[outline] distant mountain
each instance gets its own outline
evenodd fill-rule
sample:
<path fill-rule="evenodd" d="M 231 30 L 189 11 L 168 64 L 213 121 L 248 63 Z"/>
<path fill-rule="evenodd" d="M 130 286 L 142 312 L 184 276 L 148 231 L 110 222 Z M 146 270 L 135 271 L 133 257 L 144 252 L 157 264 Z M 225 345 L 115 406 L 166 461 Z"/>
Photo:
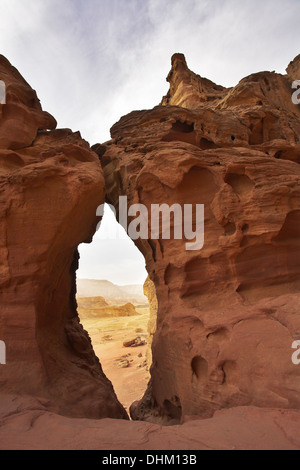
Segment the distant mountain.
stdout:
<path fill-rule="evenodd" d="M 127 303 L 124 305 L 113 306 L 107 305 L 102 305 L 102 297 L 98 298 L 93 297 L 89 298 L 78 298 L 78 312 L 80 316 L 80 319 L 97 318 L 126 317 L 139 315 L 132 303 Z"/>
<path fill-rule="evenodd" d="M 98 297 L 103 297 L 110 305 L 121 305 L 130 302 L 135 305 L 140 304 L 147 304 L 147 297 L 143 294 L 143 285 L 134 285 L 118 286 L 109 281 L 103 280 L 99 280 L 77 279 L 77 298 Z"/>

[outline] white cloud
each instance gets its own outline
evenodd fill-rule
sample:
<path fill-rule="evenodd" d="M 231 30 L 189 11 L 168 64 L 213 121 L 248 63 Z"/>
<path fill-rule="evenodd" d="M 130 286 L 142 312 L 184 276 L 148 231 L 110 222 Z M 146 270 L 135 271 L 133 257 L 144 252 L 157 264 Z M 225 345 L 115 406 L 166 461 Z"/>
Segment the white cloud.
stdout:
<path fill-rule="evenodd" d="M 0 39 L 1 51 L 14 64 L 37 91 L 44 108 L 53 113 L 58 120 L 60 126 L 80 129 L 84 137 L 92 143 L 109 139 L 109 129 L 121 115 L 135 109 L 150 108 L 159 102 L 168 87 L 164 80 L 170 68 L 170 57 L 175 52 L 184 52 L 191 68 L 198 73 L 226 86 L 232 86 L 247 74 L 264 69 L 273 69 L 283 72 L 289 61 L 299 52 L 300 32 L 298 21 L 300 10 L 299 0 L 245 0 L 184 0 L 87 0 L 1 0 L 1 20 Z"/>

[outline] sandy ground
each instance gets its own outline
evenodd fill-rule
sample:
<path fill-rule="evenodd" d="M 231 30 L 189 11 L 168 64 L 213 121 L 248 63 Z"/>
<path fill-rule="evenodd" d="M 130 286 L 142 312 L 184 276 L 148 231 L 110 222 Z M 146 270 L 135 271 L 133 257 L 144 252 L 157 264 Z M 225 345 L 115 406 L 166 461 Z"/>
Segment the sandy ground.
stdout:
<path fill-rule="evenodd" d="M 95 352 L 99 358 L 105 374 L 112 383 L 119 400 L 128 412 L 131 404 L 142 397 L 146 389 L 150 376 L 146 366 L 146 355 L 147 345 L 134 348 L 127 348 L 123 347 L 123 342 L 131 340 L 137 337 L 147 340 L 147 326 L 149 319 L 149 312 L 147 308 L 137 309 L 140 315 L 129 317 L 116 317 L 111 319 L 103 318 L 96 318 L 84 319 L 81 321 L 84 327 L 88 332 L 91 338 Z M 121 367 L 127 365 L 128 360 L 129 367 Z"/>
<path fill-rule="evenodd" d="M 0 395 L 0 450 L 28 450 L 33 449 L 48 450 L 114 450 L 162 450 L 162 454 L 167 450 L 206 450 L 210 449 L 221 450 L 300 450 L 300 412 L 296 410 L 283 410 L 261 409 L 253 407 L 240 407 L 222 410 L 215 413 L 214 417 L 206 420 L 190 420 L 179 426 L 164 427 L 145 422 L 107 419 L 101 420 L 67 418 L 46 410 L 41 402 L 33 397 L 6 395 Z M 201 465 L 201 458 L 198 453 L 198 466 Z"/>

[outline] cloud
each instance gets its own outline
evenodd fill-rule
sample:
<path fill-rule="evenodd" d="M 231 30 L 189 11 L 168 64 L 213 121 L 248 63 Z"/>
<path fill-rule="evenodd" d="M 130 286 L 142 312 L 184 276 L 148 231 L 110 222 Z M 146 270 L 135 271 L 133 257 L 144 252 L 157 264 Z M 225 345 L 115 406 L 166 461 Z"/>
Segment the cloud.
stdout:
<path fill-rule="evenodd" d="M 44 109 L 53 114 L 58 121 L 59 127 L 66 127 L 81 131 L 82 136 L 92 144 L 110 139 L 109 129 L 123 115 L 135 109 L 147 109 L 157 105 L 168 89 L 165 79 L 170 68 L 170 57 L 175 52 L 184 52 L 191 69 L 197 73 L 225 86 L 233 86 L 246 75 L 261 70 L 274 70 L 283 73 L 289 62 L 299 53 L 300 33 L 298 22 L 300 7 L 300 0 L 243 0 L 116 0 L 1 0 L 0 52 L 12 62 L 37 92 Z"/>
<path fill-rule="evenodd" d="M 123 114 L 135 109 L 150 108 L 157 104 L 168 89 L 165 79 L 170 67 L 170 57 L 175 52 L 185 52 L 189 66 L 196 72 L 226 86 L 233 86 L 245 75 L 264 69 L 276 70 L 283 73 L 289 61 L 299 52 L 300 34 L 298 19 L 300 8 L 299 0 L 264 0 L 239 1 L 235 0 L 125 0 L 25 0 L 1 0 L 0 50 L 14 64 L 37 91 L 44 108 L 56 116 L 60 126 L 80 130 L 85 138 L 92 143 L 109 139 L 109 129 Z"/>

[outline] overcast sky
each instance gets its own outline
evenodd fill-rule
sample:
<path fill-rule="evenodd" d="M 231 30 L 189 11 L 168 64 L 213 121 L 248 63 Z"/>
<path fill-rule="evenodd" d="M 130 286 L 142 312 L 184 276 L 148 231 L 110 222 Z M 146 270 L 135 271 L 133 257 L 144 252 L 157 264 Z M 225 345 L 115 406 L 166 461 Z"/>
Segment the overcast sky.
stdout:
<path fill-rule="evenodd" d="M 268 70 L 284 73 L 287 65 L 300 51 L 300 0 L 76 0 L 0 0 L 0 52 L 8 58 L 37 92 L 44 109 L 54 115 L 60 127 L 66 127 L 81 131 L 82 136 L 92 144 L 110 139 L 109 129 L 123 115 L 135 109 L 147 109 L 157 105 L 168 89 L 165 79 L 170 68 L 170 56 L 176 52 L 184 53 L 190 68 L 197 73 L 225 86 L 233 86 L 243 77 L 257 71 Z M 105 279 L 121 284 L 144 282 L 145 274 L 143 258 L 129 241 L 103 241 L 98 233 L 92 245 L 81 249 L 81 261 L 79 277 Z M 114 225 L 111 217 L 106 222 L 108 229 Z"/>

